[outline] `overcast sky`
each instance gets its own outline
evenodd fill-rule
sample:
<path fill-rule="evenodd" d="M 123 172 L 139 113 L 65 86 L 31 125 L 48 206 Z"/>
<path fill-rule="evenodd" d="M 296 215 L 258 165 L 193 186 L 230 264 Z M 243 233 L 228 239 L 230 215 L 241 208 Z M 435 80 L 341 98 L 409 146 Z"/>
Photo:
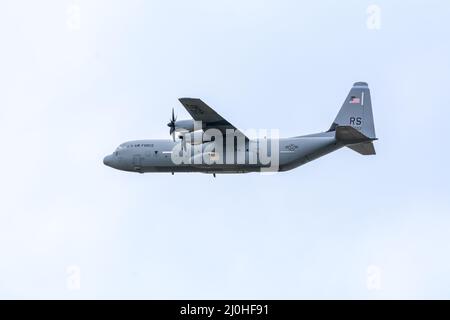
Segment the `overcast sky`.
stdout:
<path fill-rule="evenodd" d="M 179 1 L 5 0 L 0 4 L 0 135 L 2 150 L 0 160 L 0 298 L 450 298 L 450 179 L 448 142 L 450 109 L 450 20 L 449 1 L 262 1 L 199 0 Z M 102 158 L 124 141 L 147 138 L 170 138 L 167 123 L 173 106 L 180 119 L 189 117 L 176 99 L 183 96 L 200 97 L 238 128 L 278 128 L 282 137 L 327 131 L 351 86 L 356 80 L 370 83 L 377 136 L 376 156 L 366 158 L 346 148 L 289 172 L 273 175 L 250 174 L 240 175 L 166 174 L 136 174 L 117 171 L 103 165 Z"/>

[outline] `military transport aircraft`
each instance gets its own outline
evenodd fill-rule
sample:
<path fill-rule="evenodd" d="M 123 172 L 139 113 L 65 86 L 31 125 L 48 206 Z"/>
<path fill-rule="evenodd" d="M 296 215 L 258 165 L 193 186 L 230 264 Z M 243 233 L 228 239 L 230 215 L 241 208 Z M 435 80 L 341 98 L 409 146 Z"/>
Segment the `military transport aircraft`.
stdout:
<path fill-rule="evenodd" d="M 231 124 L 201 100 L 192 98 L 180 98 L 179 100 L 194 120 L 177 120 L 172 109 L 172 116 L 168 125 L 173 139 L 161 140 L 139 140 L 122 143 L 111 155 L 107 155 L 102 162 L 106 165 L 119 170 L 139 173 L 152 172 L 194 172 L 209 173 L 215 175 L 219 173 L 241 173 L 265 171 L 286 171 L 297 167 L 343 147 L 347 147 L 363 155 L 375 155 L 373 141 L 376 140 L 369 87 L 366 82 L 355 82 L 330 128 L 325 132 L 287 138 L 261 136 L 255 139 L 250 138 Z"/>

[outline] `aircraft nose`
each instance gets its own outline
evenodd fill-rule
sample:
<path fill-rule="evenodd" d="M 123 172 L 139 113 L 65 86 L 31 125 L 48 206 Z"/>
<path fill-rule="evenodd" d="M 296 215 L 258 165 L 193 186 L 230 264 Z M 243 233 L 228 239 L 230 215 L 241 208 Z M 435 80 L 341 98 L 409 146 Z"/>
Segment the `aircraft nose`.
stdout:
<path fill-rule="evenodd" d="M 103 161 L 104 165 L 109 166 L 111 166 L 112 162 L 112 156 L 110 155 L 108 155 L 104 157 Z"/>

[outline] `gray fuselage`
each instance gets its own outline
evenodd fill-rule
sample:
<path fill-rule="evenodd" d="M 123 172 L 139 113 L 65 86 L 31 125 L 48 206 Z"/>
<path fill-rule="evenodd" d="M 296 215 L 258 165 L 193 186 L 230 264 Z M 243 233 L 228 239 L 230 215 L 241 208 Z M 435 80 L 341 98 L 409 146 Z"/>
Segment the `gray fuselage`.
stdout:
<path fill-rule="evenodd" d="M 126 142 L 120 145 L 112 154 L 105 157 L 103 161 L 105 165 L 119 170 L 142 173 L 149 172 L 191 172 L 214 173 L 237 173 L 258 172 L 263 170 L 272 171 L 287 171 L 334 151 L 345 146 L 335 139 L 335 132 L 325 132 L 316 134 L 289 138 L 282 138 L 277 140 L 277 149 L 271 150 L 271 140 L 262 139 L 249 141 L 245 150 L 241 150 L 245 156 L 245 162 L 238 162 L 235 155 L 239 152 L 234 152 L 234 161 L 225 161 L 228 150 L 223 150 L 223 163 L 186 163 L 176 164 L 172 159 L 172 153 L 181 148 L 181 141 L 163 140 L 139 140 Z M 267 143 L 269 156 L 279 156 L 274 167 L 273 162 L 269 164 L 261 160 L 257 150 L 255 158 L 251 158 L 252 148 L 249 146 Z M 207 142 L 198 147 L 201 151 L 206 153 Z M 250 162 L 250 159 L 258 159 Z"/>

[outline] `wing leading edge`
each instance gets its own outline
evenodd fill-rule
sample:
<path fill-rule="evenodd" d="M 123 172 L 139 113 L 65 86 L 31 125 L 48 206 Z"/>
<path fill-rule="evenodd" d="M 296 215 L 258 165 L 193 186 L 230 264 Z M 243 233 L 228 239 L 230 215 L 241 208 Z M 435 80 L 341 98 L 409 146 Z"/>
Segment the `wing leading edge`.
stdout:
<path fill-rule="evenodd" d="M 239 130 L 210 107 L 200 99 L 194 98 L 180 98 L 179 101 L 185 108 L 195 121 L 202 121 L 203 130 L 212 129 L 217 129 L 221 131 L 224 136 L 227 129 L 233 129 L 237 133 L 243 135 L 248 141 L 248 138 Z"/>

